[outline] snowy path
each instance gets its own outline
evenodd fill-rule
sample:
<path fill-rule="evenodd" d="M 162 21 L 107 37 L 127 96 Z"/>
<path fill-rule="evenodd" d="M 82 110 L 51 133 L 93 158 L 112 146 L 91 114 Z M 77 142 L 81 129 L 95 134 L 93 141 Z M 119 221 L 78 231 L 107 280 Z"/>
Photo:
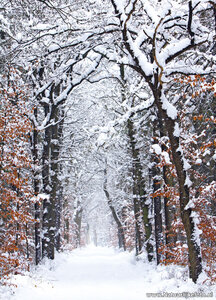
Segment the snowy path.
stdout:
<path fill-rule="evenodd" d="M 101 248 L 90 247 L 80 250 L 75 250 L 69 253 L 64 253 L 57 255 L 55 262 L 48 261 L 39 267 L 36 272 L 32 272 L 30 276 L 15 276 L 18 287 L 14 296 L 0 294 L 0 299 L 9 300 L 133 300 L 154 299 L 147 297 L 146 293 L 167 292 L 194 292 L 198 290 L 198 286 L 196 286 L 190 281 L 183 281 L 182 278 L 184 271 L 180 270 L 175 273 L 173 268 L 159 267 L 157 268 L 153 265 L 135 262 L 133 255 L 128 253 L 120 253 L 108 248 Z"/>
<path fill-rule="evenodd" d="M 49 300 L 104 300 L 109 300 L 122 299 L 127 300 L 143 299 L 143 282 L 144 272 L 137 274 L 137 270 L 136 266 L 132 264 L 133 257 L 134 256 L 122 253 L 115 253 L 112 249 L 91 247 L 89 248 L 75 251 L 68 255 L 62 255 L 58 257 L 55 262 L 56 267 L 47 272 L 47 267 L 44 271 L 42 267 L 40 273 L 44 276 L 32 285 L 28 282 L 24 289 L 22 288 L 18 289 L 14 300 L 40 300 L 44 299 Z M 32 279 L 27 280 L 32 282 Z"/>

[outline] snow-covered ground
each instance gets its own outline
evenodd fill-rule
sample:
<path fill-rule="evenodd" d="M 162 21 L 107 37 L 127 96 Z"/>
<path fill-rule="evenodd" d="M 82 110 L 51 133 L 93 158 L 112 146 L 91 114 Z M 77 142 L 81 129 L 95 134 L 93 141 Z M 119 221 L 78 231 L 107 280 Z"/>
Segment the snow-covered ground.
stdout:
<path fill-rule="evenodd" d="M 89 247 L 75 250 L 71 252 L 57 254 L 55 261 L 45 261 L 38 267 L 25 276 L 18 275 L 11 277 L 11 282 L 16 284 L 18 288 L 10 287 L 0 287 L 0 299 L 9 300 L 132 300 L 155 299 L 159 297 L 162 299 L 183 299 L 192 296 L 196 296 L 192 299 L 215 299 L 216 295 L 216 286 L 207 287 L 200 284 L 195 285 L 187 277 L 185 268 L 176 268 L 172 266 L 167 267 L 163 266 L 157 267 L 153 264 L 146 263 L 142 261 L 136 261 L 132 253 L 125 253 L 116 251 L 112 248 L 108 248 L 89 246 Z M 212 296 L 213 292 L 213 298 L 207 297 L 200 297 L 206 295 Z M 176 295 L 170 293 L 179 293 Z M 14 292 L 13 296 L 10 292 Z"/>

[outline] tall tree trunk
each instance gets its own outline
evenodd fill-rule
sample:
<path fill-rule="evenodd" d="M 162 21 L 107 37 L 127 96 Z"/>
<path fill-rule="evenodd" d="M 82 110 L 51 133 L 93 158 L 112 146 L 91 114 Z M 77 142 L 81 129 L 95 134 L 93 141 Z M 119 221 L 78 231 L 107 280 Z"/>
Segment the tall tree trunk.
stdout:
<path fill-rule="evenodd" d="M 174 210 L 169 204 L 170 197 L 165 196 L 164 199 L 164 208 L 165 226 L 165 244 L 170 246 L 168 247 L 170 247 L 176 243 L 176 237 L 173 233 L 172 235 L 172 221 L 174 220 L 174 216 L 175 212 Z M 164 182 L 168 188 L 174 186 L 173 179 L 168 177 L 169 169 L 169 167 L 165 166 L 163 168 L 163 176 Z"/>
<path fill-rule="evenodd" d="M 55 247 L 57 251 L 59 251 L 61 246 L 60 231 L 61 223 L 62 201 L 62 186 L 59 177 L 60 166 L 59 159 L 62 137 L 63 126 L 62 121 L 58 120 L 62 117 L 60 112 L 61 112 L 59 107 L 58 106 L 55 110 L 54 118 L 53 116 L 54 123 L 51 127 L 52 135 L 50 153 L 50 159 L 51 157 L 50 164 L 51 174 L 50 178 L 51 182 L 51 190 L 50 195 L 51 201 L 55 207 L 56 208 L 52 207 L 55 211 Z"/>
<path fill-rule="evenodd" d="M 55 248 L 56 246 L 56 238 L 59 232 L 57 230 L 56 226 L 60 218 L 60 204 L 57 198 L 57 191 L 59 187 L 58 184 L 58 163 L 59 155 L 58 134 L 58 109 L 56 109 L 54 120 L 55 124 L 51 126 L 51 135 L 50 156 L 50 168 L 51 172 L 50 177 L 50 184 L 51 188 L 50 195 L 50 203 L 52 203 L 52 205 L 51 209 L 55 211 L 55 217 L 52 221 L 55 225 L 54 224 L 55 236 Z"/>
<path fill-rule="evenodd" d="M 137 163 L 133 156 L 134 142 L 135 142 L 133 134 L 134 134 L 133 130 L 133 124 L 130 119 L 129 121 L 128 119 L 128 133 L 132 151 L 132 157 L 133 161 L 132 163 L 133 183 L 133 204 L 134 208 L 135 226 L 135 241 L 136 255 L 137 255 L 141 252 L 143 243 L 142 240 L 142 234 L 140 224 L 140 205 L 138 197 L 139 197 L 138 188 L 138 183 L 136 179 L 136 165 Z M 121 64 L 120 67 L 120 75 L 122 82 L 122 101 L 123 103 L 126 99 L 126 90 L 125 69 L 123 64 Z"/>
<path fill-rule="evenodd" d="M 134 209 L 136 225 L 135 231 L 136 235 L 136 254 L 140 253 L 142 249 L 143 245 L 143 235 L 141 225 L 141 221 L 142 219 L 145 231 L 145 240 L 144 242 L 148 257 L 148 261 L 152 261 L 153 257 L 153 246 L 151 242 L 152 230 L 152 226 L 151 221 L 149 217 L 150 213 L 150 205 L 146 196 L 145 185 L 145 181 L 142 174 L 142 165 L 140 160 L 140 156 L 139 149 L 136 142 L 135 132 L 133 120 L 133 116 L 132 114 L 128 121 L 128 135 L 130 143 L 133 163 L 132 161 L 133 185 L 133 189 Z"/>
<path fill-rule="evenodd" d="M 164 197 L 164 208 L 165 236 L 165 244 L 170 246 L 171 247 L 172 243 L 174 245 L 176 241 L 176 238 L 171 233 L 172 229 L 172 225 L 171 225 L 174 218 L 174 212 L 171 208 L 168 203 L 170 199 L 169 197 L 165 196 Z M 164 183 L 167 187 L 172 186 L 174 185 L 173 180 L 173 178 L 169 178 L 169 166 L 165 165 L 164 165 L 162 169 L 162 172 Z M 160 115 L 158 114 L 157 118 L 158 120 L 158 125 L 161 139 L 166 136 L 166 130 Z M 163 142 L 161 146 L 162 151 L 168 151 L 167 147 Z"/>
<path fill-rule="evenodd" d="M 136 251 L 136 255 L 137 255 L 142 252 L 143 242 L 143 235 L 141 223 L 142 222 L 142 218 L 140 202 L 141 192 L 143 182 L 140 182 L 140 181 L 142 177 L 141 173 L 142 171 L 140 163 L 139 154 L 139 150 L 136 146 L 136 142 L 134 125 L 132 120 L 133 114 L 132 114 L 128 120 L 127 124 L 128 130 L 128 134 L 130 145 L 132 156 L 132 167 L 133 189 L 133 201 L 134 209 L 135 223 Z"/>
<path fill-rule="evenodd" d="M 55 205 L 53 197 L 50 197 L 51 186 L 50 185 L 50 158 L 51 136 L 51 128 L 50 126 L 45 129 L 44 145 L 43 150 L 42 160 L 43 168 L 42 172 L 43 182 L 43 191 L 46 196 L 43 202 L 43 221 L 42 230 L 43 228 L 42 237 L 43 235 L 42 242 L 42 257 L 47 257 L 50 259 L 54 259 L 55 233 Z"/>
<path fill-rule="evenodd" d="M 152 177 L 152 183 L 153 191 L 154 197 L 153 195 L 154 211 L 154 215 L 155 235 L 156 255 L 157 264 L 161 263 L 161 253 L 159 250 L 163 243 L 162 219 L 162 213 L 161 196 L 157 194 L 161 187 L 161 177 L 160 170 L 158 166 L 159 160 L 157 156 L 157 154 L 153 154 L 152 160 L 153 162 L 151 173 Z"/>
<path fill-rule="evenodd" d="M 60 185 L 58 185 L 57 197 L 56 202 L 56 221 L 55 219 L 56 226 L 55 243 L 55 247 L 57 251 L 60 251 L 61 247 L 61 222 L 63 199 L 63 187 Z"/>
<path fill-rule="evenodd" d="M 42 159 L 43 165 L 43 183 L 44 193 L 49 196 L 44 200 L 43 205 L 43 230 L 42 251 L 42 255 L 47 257 L 51 259 L 54 259 L 55 248 L 60 249 L 60 231 L 61 209 L 62 205 L 60 197 L 57 200 L 57 195 L 60 190 L 60 182 L 58 178 L 59 166 L 59 162 L 60 146 L 62 135 L 62 126 L 59 130 L 60 116 L 61 118 L 59 105 L 55 105 L 52 99 L 60 94 L 60 84 L 56 85 L 53 84 L 51 88 L 49 97 L 50 97 L 51 106 L 44 104 L 45 117 L 49 114 L 50 122 L 49 126 L 45 127 L 45 133 L 43 153 Z M 58 245 L 56 242 L 58 239 Z M 57 226 L 59 227 L 57 230 Z"/>
<path fill-rule="evenodd" d="M 181 216 L 184 226 L 186 233 L 187 242 L 189 255 L 189 268 L 190 276 L 195 283 L 199 276 L 202 271 L 201 256 L 201 252 L 197 235 L 196 232 L 196 226 L 194 220 L 192 216 L 192 209 L 189 207 L 185 208 L 189 202 L 190 198 L 189 187 L 186 182 L 187 176 L 186 172 L 184 169 L 183 160 L 180 145 L 179 137 L 174 134 L 176 124 L 176 120 L 175 120 L 168 116 L 167 111 L 162 108 L 161 93 L 161 89 L 154 90 L 155 102 L 159 114 L 164 123 L 170 142 L 173 161 L 176 169 L 178 183 L 179 187 L 180 201 L 180 206 Z"/>
<path fill-rule="evenodd" d="M 146 196 L 146 194 L 143 194 L 140 199 L 140 203 L 142 211 L 142 215 L 145 232 L 145 242 L 144 242 L 148 258 L 149 263 L 150 262 L 152 261 L 154 257 L 153 252 L 153 245 L 151 241 L 152 233 L 152 226 L 150 216 L 149 218 L 150 212 L 150 204 Z"/>
<path fill-rule="evenodd" d="M 143 240 L 143 234 L 141 228 L 141 216 L 140 203 L 138 197 L 136 193 L 137 192 L 136 187 L 137 186 L 134 186 L 133 191 L 133 201 L 134 207 L 135 225 L 135 236 L 136 240 L 135 241 L 136 255 L 140 254 L 142 252 Z"/>
<path fill-rule="evenodd" d="M 40 184 L 38 176 L 38 169 L 39 165 L 38 152 L 37 145 L 38 147 L 38 132 L 36 128 L 34 127 L 32 135 L 31 143 L 33 160 L 33 179 L 34 193 L 35 197 L 37 197 L 39 193 L 40 188 Z M 39 201 L 39 199 L 37 199 L 34 206 L 35 214 L 35 227 L 34 231 L 35 239 L 35 261 L 36 265 L 38 265 L 41 259 L 41 234 L 40 230 L 41 226 L 41 220 L 40 215 L 41 209 Z M 35 109 L 34 113 L 37 119 L 37 109 Z"/>

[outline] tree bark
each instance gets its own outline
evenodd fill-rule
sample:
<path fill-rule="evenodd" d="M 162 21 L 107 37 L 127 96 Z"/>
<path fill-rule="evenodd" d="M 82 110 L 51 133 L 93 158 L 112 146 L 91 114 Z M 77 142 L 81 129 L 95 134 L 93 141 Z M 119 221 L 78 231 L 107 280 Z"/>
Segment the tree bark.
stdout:
<path fill-rule="evenodd" d="M 54 123 L 51 127 L 51 145 L 50 152 L 51 150 L 50 157 L 51 157 L 50 164 L 51 174 L 50 178 L 51 182 L 51 189 L 50 196 L 55 206 L 55 247 L 57 251 L 59 251 L 61 246 L 61 241 L 60 232 L 61 224 L 62 202 L 62 187 L 61 183 L 59 179 L 60 166 L 59 159 L 62 139 L 63 129 L 63 121 L 59 120 L 62 117 L 61 112 L 61 108 L 57 107 L 55 110 L 54 116 L 53 117 Z"/>
<path fill-rule="evenodd" d="M 140 203 L 142 211 L 142 215 L 145 232 L 145 242 L 144 242 L 148 258 L 149 263 L 150 262 L 152 261 L 154 257 L 153 252 L 153 246 L 151 241 L 152 233 L 152 227 L 151 220 L 149 216 L 150 212 L 150 203 L 147 204 L 148 199 L 146 199 L 146 194 L 142 195 L 140 199 Z"/>
<path fill-rule="evenodd" d="M 170 198 L 166 196 L 164 198 L 164 208 L 165 226 L 165 244 L 171 247 L 171 245 L 175 245 L 176 241 L 176 237 L 172 234 L 172 222 L 174 219 L 174 210 L 170 207 L 169 202 Z M 169 167 L 165 166 L 163 168 L 163 175 L 164 183 L 165 183 L 167 187 L 174 186 L 174 184 L 172 178 L 168 178 Z"/>
<path fill-rule="evenodd" d="M 174 218 L 174 212 L 170 207 L 168 203 L 170 199 L 166 196 L 164 196 L 164 212 L 165 232 L 165 244 L 170 246 L 175 244 L 176 240 L 176 239 L 171 233 L 172 229 L 172 225 L 171 225 Z M 162 169 L 162 171 L 164 183 L 167 187 L 172 186 L 174 185 L 173 180 L 173 178 L 169 178 L 168 173 L 169 175 L 169 166 L 165 165 L 164 165 Z M 166 131 L 161 117 L 158 113 L 157 120 L 158 118 L 158 126 L 160 134 L 160 138 L 162 138 L 166 136 Z M 161 146 L 162 151 L 168 151 L 167 147 L 163 142 Z"/>
<path fill-rule="evenodd" d="M 156 256 L 157 264 L 160 264 L 161 260 L 161 254 L 159 250 L 163 243 L 162 224 L 162 219 L 161 208 L 162 210 L 161 201 L 161 196 L 155 196 L 153 197 L 154 207 L 154 214 L 155 234 L 156 252 Z M 159 171 L 158 173 L 158 168 L 155 166 L 154 165 L 152 169 L 153 185 L 153 193 L 157 193 L 161 186 L 161 180 L 162 179 L 158 178 Z"/>
<path fill-rule="evenodd" d="M 152 226 L 151 221 L 149 217 L 150 211 L 150 203 L 147 203 L 144 179 L 142 173 L 142 165 L 140 160 L 140 156 L 139 149 L 137 146 L 135 134 L 134 124 L 132 119 L 133 115 L 132 114 L 128 121 L 128 134 L 131 148 L 132 156 L 133 164 L 132 162 L 133 184 L 134 211 L 135 215 L 136 227 L 135 234 L 136 232 L 136 254 L 140 253 L 144 243 L 145 245 L 149 261 L 152 261 L 153 257 L 154 257 L 153 252 L 153 246 L 151 242 L 152 230 Z M 145 240 L 143 244 L 143 235 L 140 222 L 142 217 L 142 219 L 145 231 Z"/>
<path fill-rule="evenodd" d="M 159 167 L 158 168 L 159 160 L 159 159 L 156 153 L 152 153 L 152 168 L 151 172 L 152 182 L 153 193 L 154 213 L 154 222 L 155 232 L 156 258 L 157 264 L 160 264 L 161 260 L 161 253 L 159 249 L 163 244 L 163 239 L 162 220 L 162 213 L 161 196 L 156 194 L 158 193 L 158 192 L 161 188 L 161 179 L 162 181 L 161 175 L 161 171 Z M 153 129 L 154 137 L 154 143 L 158 143 L 158 138 L 154 135 L 156 135 L 156 125 L 154 125 L 154 131 Z"/>
<path fill-rule="evenodd" d="M 141 192 L 141 185 L 144 184 L 140 182 L 140 181 L 142 177 L 141 171 L 142 173 L 141 166 L 139 156 L 139 151 L 137 147 L 136 146 L 135 131 L 134 126 L 132 119 L 133 115 L 131 115 L 127 123 L 128 130 L 128 134 L 130 145 L 132 156 L 132 167 L 133 189 L 133 202 L 134 208 L 135 224 L 136 250 L 136 255 L 140 254 L 142 250 L 143 244 L 143 234 L 141 226 L 141 221 L 142 219 L 140 202 Z"/>
<path fill-rule="evenodd" d="M 37 150 L 38 142 L 38 132 L 36 128 L 34 127 L 32 135 L 31 143 L 33 160 L 33 179 L 34 193 L 35 197 L 37 197 L 39 193 L 40 188 L 40 184 L 38 176 L 38 167 L 39 162 L 38 155 L 38 148 Z M 40 233 L 41 225 L 41 220 L 40 216 L 41 208 L 40 206 L 39 199 L 37 199 L 34 206 L 35 214 L 35 226 L 34 230 L 35 240 L 35 264 L 38 265 L 41 260 L 41 231 Z M 34 114 L 37 115 L 37 111 L 35 108 Z"/>
<path fill-rule="evenodd" d="M 43 185 L 43 191 L 46 196 L 43 202 L 43 222 L 42 226 L 43 230 L 42 235 L 43 236 L 42 241 L 42 257 L 47 257 L 50 259 L 54 259 L 55 237 L 55 204 L 53 199 L 50 195 L 51 188 L 50 183 L 50 158 L 51 136 L 51 128 L 50 126 L 45 129 L 44 145 L 43 149 L 42 162 L 43 167 L 42 171 Z"/>
<path fill-rule="evenodd" d="M 180 200 L 180 206 L 181 216 L 184 226 L 186 233 L 187 241 L 189 256 L 189 268 L 190 276 L 195 283 L 199 276 L 202 271 L 201 256 L 201 252 L 199 244 L 196 238 L 195 225 L 193 217 L 191 216 L 192 210 L 191 208 L 185 208 L 189 202 L 190 198 L 189 188 L 186 184 L 186 172 L 184 169 L 181 151 L 180 150 L 180 144 L 179 137 L 175 136 L 174 133 L 176 122 L 176 120 L 171 119 L 167 114 L 167 112 L 162 108 L 161 95 L 161 89 L 154 91 L 155 101 L 158 111 L 160 115 L 163 120 L 170 142 L 173 161 L 176 169 L 179 188 Z"/>

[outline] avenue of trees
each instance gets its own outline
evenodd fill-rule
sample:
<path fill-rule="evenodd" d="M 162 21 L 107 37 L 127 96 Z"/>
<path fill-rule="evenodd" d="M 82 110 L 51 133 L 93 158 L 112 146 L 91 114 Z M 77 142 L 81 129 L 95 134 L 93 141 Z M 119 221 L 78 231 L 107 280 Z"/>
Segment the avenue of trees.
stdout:
<path fill-rule="evenodd" d="M 215 65 L 216 43 L 216 5 L 214 1 L 200 0 L 150 0 L 89 0 L 85 1 L 69 0 L 0 0 L 0 182 L 0 277 L 29 268 L 30 264 L 39 264 L 43 258 L 55 259 L 55 251 L 83 246 L 92 241 L 97 244 L 118 246 L 124 250 L 135 250 L 136 256 L 145 253 L 147 261 L 159 264 L 172 264 L 187 265 L 189 277 L 196 283 L 200 274 L 204 272 L 208 281 L 214 282 L 216 278 L 215 240 L 216 232 L 216 98 Z"/>

